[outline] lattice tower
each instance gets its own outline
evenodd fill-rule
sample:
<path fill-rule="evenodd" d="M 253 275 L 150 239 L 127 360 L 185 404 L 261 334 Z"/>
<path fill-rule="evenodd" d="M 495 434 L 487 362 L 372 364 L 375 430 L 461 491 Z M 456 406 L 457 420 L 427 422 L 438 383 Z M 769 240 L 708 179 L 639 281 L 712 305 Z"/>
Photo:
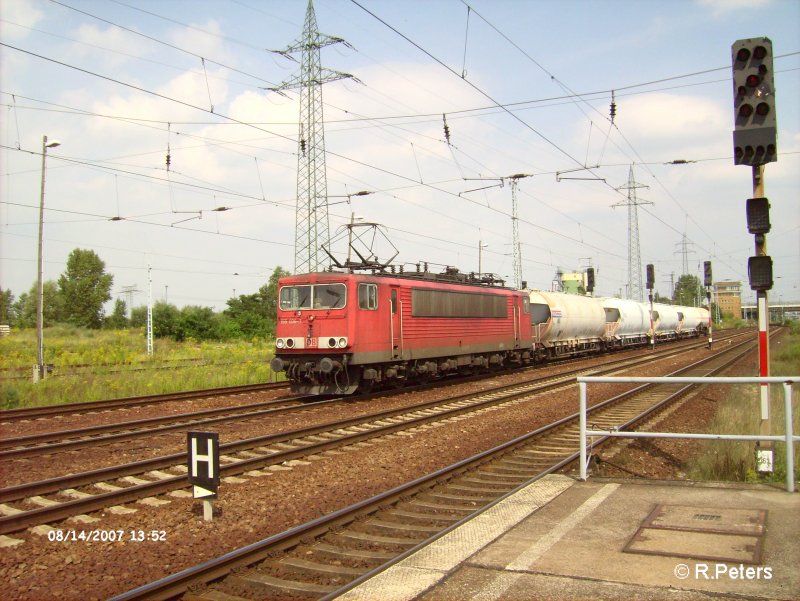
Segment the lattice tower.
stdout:
<path fill-rule="evenodd" d="M 300 108 L 298 152 L 295 251 L 294 273 L 310 273 L 323 270 L 324 253 L 320 248 L 329 243 L 329 229 L 322 92 L 322 84 L 353 76 L 321 67 L 320 48 L 340 42 L 347 44 L 343 39 L 319 33 L 312 0 L 308 1 L 302 37 L 279 53 L 286 56 L 301 52 L 301 72 L 272 90 L 279 92 L 290 89 L 300 89 Z"/>
<path fill-rule="evenodd" d="M 641 188 L 647 188 L 648 186 L 636 183 L 634 176 L 633 165 L 631 165 L 627 184 L 618 188 L 620 190 L 628 190 L 627 199 L 616 204 L 612 207 L 624 206 L 628 207 L 628 298 L 644 302 L 644 288 L 642 280 L 641 253 L 640 248 L 638 216 L 638 206 L 654 203 L 637 198 L 636 189 Z"/>
<path fill-rule="evenodd" d="M 682 275 L 686 275 L 689 274 L 689 254 L 695 252 L 688 247 L 694 245 L 688 239 L 685 233 L 682 236 L 682 241 L 675 245 L 681 247 L 674 254 L 682 254 Z"/>

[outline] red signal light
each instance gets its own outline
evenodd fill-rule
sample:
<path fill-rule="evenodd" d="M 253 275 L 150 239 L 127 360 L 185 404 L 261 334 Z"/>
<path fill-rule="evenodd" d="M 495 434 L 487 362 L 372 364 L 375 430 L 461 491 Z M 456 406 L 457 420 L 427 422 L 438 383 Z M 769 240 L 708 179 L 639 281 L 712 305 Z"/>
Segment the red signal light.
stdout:
<path fill-rule="evenodd" d="M 777 133 L 773 62 L 774 50 L 771 41 L 765 37 L 735 40 L 731 48 L 734 125 L 733 138 L 734 164 L 739 165 L 763 165 L 777 160 Z"/>

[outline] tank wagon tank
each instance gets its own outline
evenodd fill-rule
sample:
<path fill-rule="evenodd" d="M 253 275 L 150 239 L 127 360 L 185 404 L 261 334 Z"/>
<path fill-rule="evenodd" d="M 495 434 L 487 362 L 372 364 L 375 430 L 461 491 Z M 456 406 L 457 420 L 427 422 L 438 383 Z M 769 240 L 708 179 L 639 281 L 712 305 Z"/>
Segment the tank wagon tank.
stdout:
<path fill-rule="evenodd" d="M 532 336 L 537 359 L 549 358 L 565 355 L 574 355 L 592 352 L 599 352 L 606 347 L 606 319 L 602 304 L 595 298 L 577 295 L 533 290 L 529 292 L 532 326 Z"/>
<path fill-rule="evenodd" d="M 683 337 L 696 336 L 708 332 L 708 324 L 710 315 L 708 310 L 702 307 L 679 307 L 680 312 L 679 315 L 682 316 L 679 336 Z"/>
<path fill-rule="evenodd" d="M 616 298 L 605 298 L 600 301 L 604 311 L 607 328 L 606 332 L 609 339 L 609 347 L 618 348 L 625 346 L 647 343 L 649 338 L 650 322 L 649 309 L 642 303 L 632 300 Z"/>
<path fill-rule="evenodd" d="M 680 307 L 658 303 L 653 303 L 652 319 L 655 336 L 657 340 L 676 339 L 679 334 L 683 319 L 683 314 Z"/>
<path fill-rule="evenodd" d="M 532 362 L 531 320 L 527 293 L 506 288 L 470 283 L 467 276 L 451 271 L 445 274 L 420 273 L 408 275 L 335 273 L 316 273 L 279 279 L 276 350 L 271 366 L 274 372 L 284 371 L 293 391 L 308 394 L 346 394 L 377 385 L 402 384 L 448 374 Z"/>

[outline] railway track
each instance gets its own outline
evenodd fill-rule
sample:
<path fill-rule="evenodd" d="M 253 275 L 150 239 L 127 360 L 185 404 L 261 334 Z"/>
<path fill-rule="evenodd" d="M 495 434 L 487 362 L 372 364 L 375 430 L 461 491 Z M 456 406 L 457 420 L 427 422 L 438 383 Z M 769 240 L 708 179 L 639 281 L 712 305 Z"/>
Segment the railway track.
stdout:
<path fill-rule="evenodd" d="M 237 420 L 252 419 L 290 410 L 307 409 L 317 406 L 320 402 L 302 403 L 303 397 L 291 397 L 236 406 L 208 409 L 175 415 L 169 415 L 69 430 L 56 431 L 15 438 L 0 439 L 0 460 L 18 459 L 40 455 L 47 455 L 86 447 L 120 442 L 145 437 L 150 437 L 182 430 Z"/>
<path fill-rule="evenodd" d="M 130 601 L 136 599 L 166 599 L 180 596 L 191 601 L 305 598 L 328 599 L 411 552 L 533 481 L 568 465 L 578 457 L 578 416 L 575 414 L 443 469 L 341 510 L 155 582 L 114 597 L 112 601 Z M 630 429 L 685 395 L 692 386 L 659 384 L 641 386 L 596 405 L 590 409 L 592 423 L 608 428 Z M 686 376 L 709 376 L 718 373 L 751 351 L 754 344 L 747 341 L 672 374 Z"/>
<path fill-rule="evenodd" d="M 296 430 L 266 435 L 221 445 L 222 460 L 221 476 L 225 478 L 249 473 L 256 475 L 261 470 L 404 431 L 411 431 L 468 414 L 489 410 L 510 403 L 519 403 L 543 392 L 574 385 L 575 376 L 609 374 L 634 367 L 654 360 L 651 354 L 609 362 L 599 367 L 582 367 L 560 374 L 540 377 L 526 382 L 500 386 L 478 393 L 471 393 L 363 415 L 343 421 L 339 420 Z M 0 534 L 11 533 L 22 529 L 137 501 L 153 504 L 159 504 L 158 495 L 185 493 L 186 481 L 185 452 L 0 489 Z M 662 350 L 661 359 L 682 352 L 686 348 Z"/>
<path fill-rule="evenodd" d="M 205 398 L 213 396 L 226 396 L 288 388 L 288 384 L 284 381 L 274 383 L 264 383 L 160 394 L 96 401 L 79 402 L 62 405 L 53 405 L 5 410 L 0 410 L 0 423 L 5 423 L 49 417 L 56 417 L 75 414 L 107 411 L 115 409 L 135 407 L 178 401 Z"/>
<path fill-rule="evenodd" d="M 70 451 L 102 444 L 111 444 L 180 431 L 238 420 L 246 420 L 303 408 L 307 409 L 341 401 L 341 397 L 304 402 L 308 397 L 288 397 L 282 399 L 258 402 L 239 406 L 208 409 L 192 412 L 125 421 L 68 430 L 59 430 L 11 438 L 0 438 L 0 460 L 19 459 Z M 273 383 L 214 389 L 145 397 L 137 397 L 99 402 L 81 403 L 67 406 L 63 412 L 58 411 L 59 407 L 43 407 L 0 412 L 0 424 L 7 414 L 12 414 L 7 422 L 47 415 L 54 416 L 89 410 L 108 410 L 156 403 L 265 391 L 286 388 L 284 383 Z M 671 353 L 682 352 L 685 347 L 677 349 L 671 347 L 661 352 Z M 430 384 L 404 390 L 408 391 L 427 388 Z M 702 346 L 702 343 L 696 343 L 689 348 Z M 393 392 L 379 393 L 382 397 Z"/>

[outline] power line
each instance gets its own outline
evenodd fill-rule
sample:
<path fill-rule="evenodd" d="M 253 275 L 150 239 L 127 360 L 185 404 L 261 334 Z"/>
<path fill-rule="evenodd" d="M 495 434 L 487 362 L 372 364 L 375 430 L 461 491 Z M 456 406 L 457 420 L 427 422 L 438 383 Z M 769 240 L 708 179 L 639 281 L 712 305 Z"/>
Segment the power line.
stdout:
<path fill-rule="evenodd" d="M 264 79 L 223 63 L 209 59 L 193 52 L 151 36 L 108 20 L 88 12 L 79 9 L 56 0 L 49 0 L 53 3 L 68 9 L 113 26 L 128 32 L 134 35 L 142 37 L 154 42 L 184 53 L 199 59 L 204 59 L 211 63 L 271 85 L 275 85 Z"/>
<path fill-rule="evenodd" d="M 441 60 L 407 36 L 366 8 L 356 0 L 351 0 L 351 2 L 405 40 L 448 71 L 466 83 L 472 88 L 490 101 L 496 106 L 511 116 L 526 128 L 535 134 L 562 154 L 581 167 L 585 167 L 582 163 L 553 141 L 511 111 L 478 86 L 467 79 L 462 77 L 454 70 Z"/>

